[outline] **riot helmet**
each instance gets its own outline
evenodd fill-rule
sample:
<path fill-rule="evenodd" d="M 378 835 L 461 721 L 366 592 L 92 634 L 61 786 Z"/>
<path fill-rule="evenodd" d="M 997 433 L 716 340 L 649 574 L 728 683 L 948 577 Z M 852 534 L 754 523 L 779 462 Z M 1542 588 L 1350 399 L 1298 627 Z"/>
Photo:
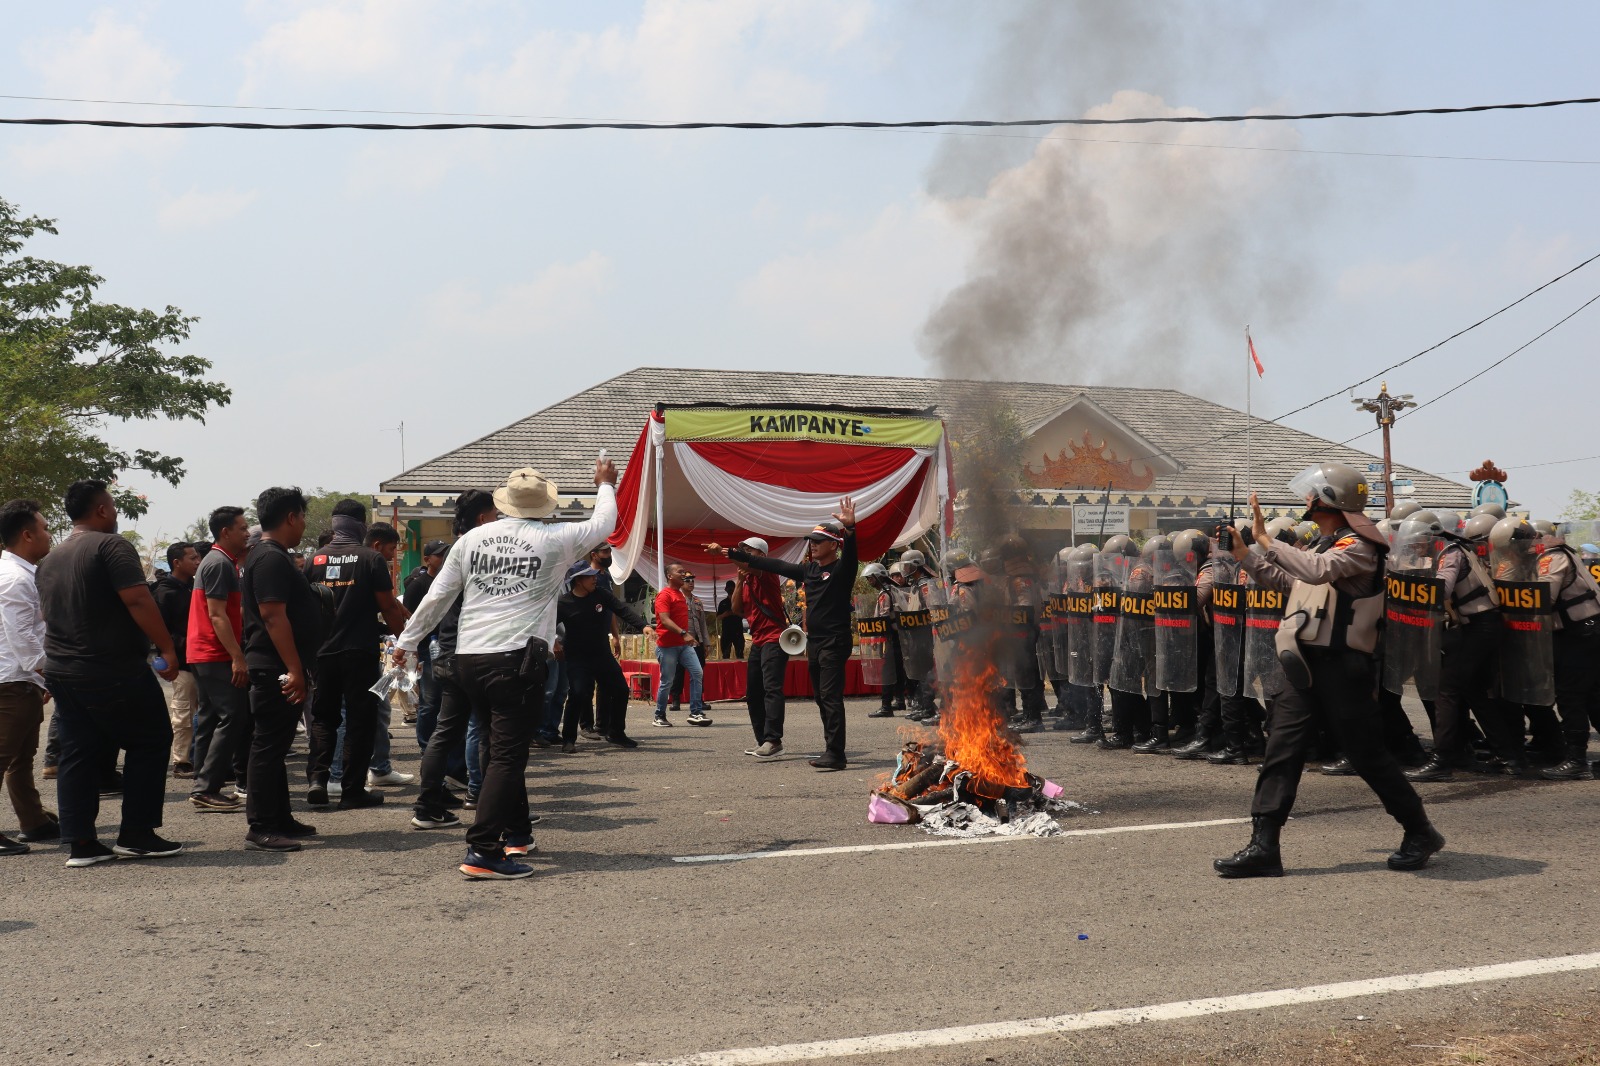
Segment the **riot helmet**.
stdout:
<path fill-rule="evenodd" d="M 920 550 L 910 549 L 903 552 L 899 560 L 908 579 L 916 576 L 922 572 L 927 572 L 928 568 L 925 556 Z"/>
<path fill-rule="evenodd" d="M 1291 546 L 1300 544 L 1300 538 L 1295 520 L 1287 517 L 1281 517 L 1272 520 L 1266 524 L 1266 534 L 1269 539 Z M 1266 550 L 1264 545 L 1262 550 Z"/>
<path fill-rule="evenodd" d="M 1400 521 L 1410 517 L 1421 509 L 1421 505 L 1408 499 L 1395 505 L 1388 516 L 1389 518 Z"/>
<path fill-rule="evenodd" d="M 1308 467 L 1288 483 L 1289 490 L 1313 507 L 1318 506 L 1343 512 L 1359 514 L 1365 511 L 1369 498 L 1367 481 L 1364 475 L 1349 465 L 1337 462 L 1325 462 Z"/>
<path fill-rule="evenodd" d="M 1433 512 L 1439 521 L 1442 529 L 1448 535 L 1460 535 L 1465 522 L 1458 513 L 1452 510 L 1435 508 Z"/>
<path fill-rule="evenodd" d="M 860 577 L 876 587 L 882 588 L 882 583 L 887 583 L 889 575 L 885 567 L 881 563 L 873 562 L 865 565 L 862 569 Z"/>
<path fill-rule="evenodd" d="M 1128 535 L 1118 534 L 1108 538 L 1101 551 L 1105 554 L 1118 555 L 1133 558 L 1140 554 L 1138 547 Z"/>
<path fill-rule="evenodd" d="M 1394 569 L 1419 569 L 1430 568 L 1442 545 L 1443 532 L 1437 521 L 1427 512 L 1418 511 L 1399 523 L 1393 536 L 1390 563 Z M 1428 520 L 1423 519 L 1422 515 L 1428 515 Z"/>
<path fill-rule="evenodd" d="M 1315 522 L 1308 520 L 1302 520 L 1295 524 L 1293 528 L 1297 543 L 1303 547 L 1308 547 L 1314 544 L 1320 536 L 1320 531 Z"/>
<path fill-rule="evenodd" d="M 1475 514 L 1465 522 L 1460 531 L 1460 536 L 1464 539 L 1471 541 L 1480 541 L 1487 538 L 1500 520 L 1491 513 Z"/>
<path fill-rule="evenodd" d="M 1537 519 L 1529 522 L 1540 535 L 1545 547 L 1553 547 L 1564 543 L 1564 537 L 1555 523 L 1544 519 Z"/>
<path fill-rule="evenodd" d="M 1474 516 L 1482 514 L 1494 514 L 1498 520 L 1506 517 L 1506 512 L 1504 506 L 1498 503 L 1485 503 L 1477 506 L 1471 510 L 1470 515 Z"/>
<path fill-rule="evenodd" d="M 1171 552 L 1171 541 L 1166 535 L 1158 534 L 1145 541 L 1139 552 L 1146 560 L 1153 559 L 1159 552 Z"/>
<path fill-rule="evenodd" d="M 1210 538 L 1200 530 L 1189 529 L 1174 535 L 1171 539 L 1171 548 L 1175 556 L 1191 570 L 1195 572 L 1208 560 L 1210 549 Z"/>

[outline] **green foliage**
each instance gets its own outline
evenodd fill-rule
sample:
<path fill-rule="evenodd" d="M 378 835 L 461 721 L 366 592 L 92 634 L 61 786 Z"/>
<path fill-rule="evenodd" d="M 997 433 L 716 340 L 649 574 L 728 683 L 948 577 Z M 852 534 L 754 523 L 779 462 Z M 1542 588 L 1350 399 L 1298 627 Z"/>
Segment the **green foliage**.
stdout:
<path fill-rule="evenodd" d="M 1600 519 L 1600 492 L 1588 492 L 1574 489 L 1569 497 L 1566 508 L 1560 517 L 1565 521 L 1583 521 Z"/>
<path fill-rule="evenodd" d="M 169 306 L 162 313 L 94 301 L 94 294 L 103 279 L 86 266 L 70 266 L 23 254 L 23 245 L 38 233 L 56 234 L 53 220 L 22 216 L 12 204 L 0 198 L 0 498 L 32 497 L 48 507 L 57 506 L 70 482 L 89 476 L 112 482 L 127 470 L 143 470 L 176 486 L 184 475 L 183 459 L 146 449 L 118 450 L 98 436 L 107 420 L 203 420 L 207 412 L 232 400 L 228 387 L 205 378 L 212 363 L 199 357 L 169 354 L 163 349 L 187 341 L 194 319 Z M 148 510 L 146 498 L 113 484 L 113 494 L 122 513 L 134 518 Z"/>
<path fill-rule="evenodd" d="M 376 515 L 371 513 L 371 493 L 333 491 L 319 487 L 305 492 L 308 500 L 307 523 L 303 543 L 314 545 L 322 533 L 332 529 L 332 508 L 340 501 L 347 498 L 362 502 L 369 510 L 368 521 L 388 520 L 389 515 Z"/>

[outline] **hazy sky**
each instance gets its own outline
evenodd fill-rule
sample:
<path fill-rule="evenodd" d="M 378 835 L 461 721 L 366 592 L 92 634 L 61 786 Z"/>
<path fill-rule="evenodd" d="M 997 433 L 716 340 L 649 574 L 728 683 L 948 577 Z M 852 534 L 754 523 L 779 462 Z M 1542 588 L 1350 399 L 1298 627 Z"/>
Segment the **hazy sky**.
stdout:
<path fill-rule="evenodd" d="M 1243 407 L 1243 324 L 1251 323 L 1268 374 L 1255 385 L 1254 412 L 1272 417 L 1420 351 L 1600 250 L 1600 110 L 1578 107 L 1539 112 L 1318 123 L 1126 128 L 969 136 L 922 132 L 271 133 L 0 129 L 0 195 L 62 227 L 30 251 L 100 270 L 108 299 L 200 315 L 189 351 L 210 358 L 236 399 L 206 423 L 115 426 L 115 441 L 184 455 L 190 474 L 180 488 L 132 478 L 153 500 L 140 532 L 170 537 L 208 509 L 280 483 L 368 490 L 400 470 L 399 422 L 412 466 L 632 366 L 744 367 L 918 375 L 952 361 L 923 325 L 972 269 L 1013 306 L 1007 365 L 1055 381 L 1174 386 Z M 841 0 L 583 2 L 56 3 L 11 7 L 0 55 L 0 94 L 125 100 L 652 120 L 985 117 L 1369 109 L 1539 100 L 1597 94 L 1592 55 L 1600 8 L 1590 4 L 1388 3 L 1139 5 Z M 1600 460 L 1523 468 L 1600 453 L 1595 423 L 1598 306 L 1396 429 L 1397 459 L 1456 476 L 1488 457 L 1511 469 L 1513 496 L 1553 513 L 1572 488 L 1600 489 Z M 1599 263 L 1389 378 L 1392 390 L 1428 399 L 1510 352 L 1600 291 Z M 166 118 L 249 113 L 5 100 L 0 114 Z M 1340 397 L 1288 421 L 1340 441 L 1372 424 Z M 1393 154 L 1591 161 L 1593 165 L 1402 158 Z"/>

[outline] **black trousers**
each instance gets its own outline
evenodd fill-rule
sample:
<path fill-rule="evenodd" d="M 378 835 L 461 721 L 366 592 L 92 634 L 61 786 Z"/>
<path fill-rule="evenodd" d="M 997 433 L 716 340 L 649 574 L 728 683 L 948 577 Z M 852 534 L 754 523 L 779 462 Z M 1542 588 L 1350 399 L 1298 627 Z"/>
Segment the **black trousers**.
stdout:
<path fill-rule="evenodd" d="M 1390 753 L 1398 760 L 1418 760 L 1423 754 L 1422 745 L 1403 707 L 1401 696 L 1379 686 L 1377 693 L 1382 738 Z M 1342 748 L 1342 739 L 1334 732 L 1330 739 Z M 1332 734 L 1332 722 L 1328 727 Z"/>
<path fill-rule="evenodd" d="M 1460 765 L 1470 755 L 1468 711 L 1475 716 L 1494 754 L 1504 759 L 1522 759 L 1521 722 L 1512 723 L 1509 709 L 1494 695 L 1496 684 L 1496 659 L 1501 622 L 1498 612 L 1491 611 L 1446 629 L 1443 634 L 1443 654 L 1439 688 L 1434 717 L 1434 754 L 1451 764 Z"/>
<path fill-rule="evenodd" d="M 1358 775 L 1373 789 L 1388 812 L 1408 831 L 1419 830 L 1429 823 L 1421 800 L 1381 736 L 1379 709 L 1375 699 L 1376 663 L 1372 656 L 1358 652 L 1302 648 L 1313 674 L 1311 689 L 1286 688 L 1273 703 L 1270 713 L 1265 757 L 1257 781 L 1251 812 L 1282 824 L 1292 811 L 1304 765 L 1324 722 L 1330 727 Z"/>
<path fill-rule="evenodd" d="M 687 669 L 679 669 L 675 674 L 670 695 L 671 706 L 676 709 L 680 704 L 688 674 Z M 707 650 L 703 642 L 695 645 L 694 651 L 702 667 L 702 672 L 707 659 Z M 699 708 L 691 708 L 692 712 Z"/>
<path fill-rule="evenodd" d="M 745 656 L 745 636 L 742 622 L 736 618 L 731 620 L 723 620 L 719 636 L 721 654 L 724 659 L 737 658 L 742 660 Z"/>
<path fill-rule="evenodd" d="M 1148 734 L 1152 719 L 1150 701 L 1141 693 L 1126 692 L 1111 687 L 1111 704 L 1112 731 L 1118 736 L 1128 740 Z"/>
<path fill-rule="evenodd" d="M 328 781 L 332 758 L 342 717 L 345 729 L 342 778 L 346 790 L 365 790 L 380 709 L 380 699 L 369 690 L 381 677 L 381 666 L 376 650 L 330 652 L 318 656 L 314 670 L 315 690 L 312 698 L 307 775 L 312 783 L 325 785 Z"/>
<path fill-rule="evenodd" d="M 1554 634 L 1554 676 L 1557 708 L 1560 715 L 1561 734 L 1569 757 L 1582 758 L 1587 749 L 1590 720 L 1600 714 L 1600 649 L 1600 620 L 1591 619 L 1566 625 Z"/>
<path fill-rule="evenodd" d="M 238 688 L 233 685 L 231 663 L 193 663 L 199 697 L 194 734 L 194 763 L 197 768 L 192 793 L 218 793 L 231 777 L 245 788 L 247 781 L 247 765 L 252 729 L 248 688 Z"/>
<path fill-rule="evenodd" d="M 250 670 L 249 700 L 252 729 L 249 753 L 246 815 L 251 830 L 257 832 L 277 832 L 286 827 L 291 818 L 288 778 L 285 759 L 293 743 L 303 708 L 290 702 L 283 694 L 277 670 Z"/>
<path fill-rule="evenodd" d="M 789 657 L 776 641 L 763 644 L 752 644 L 747 664 L 746 701 L 755 738 L 758 744 L 769 742 L 781 744 L 786 710 L 784 685 Z"/>
<path fill-rule="evenodd" d="M 881 706 L 888 709 L 897 701 L 904 703 L 908 684 L 905 674 L 904 656 L 900 646 L 898 632 L 891 629 L 884 647 L 884 657 L 886 661 L 883 672 L 885 676 L 893 676 L 895 682 L 881 686 Z"/>
<path fill-rule="evenodd" d="M 67 841 L 94 839 L 107 757 L 114 766 L 117 749 L 125 751 L 121 827 L 124 832 L 152 830 L 162 826 L 169 750 L 173 735 L 166 704 L 156 676 L 141 661 L 136 668 L 102 667 L 94 673 L 52 670 L 47 664 L 44 680 L 54 699 L 61 746 L 57 791 L 62 837 Z"/>
<path fill-rule="evenodd" d="M 843 760 L 845 756 L 846 734 L 845 705 L 843 699 L 846 663 L 851 653 L 851 638 L 847 633 L 823 636 L 811 636 L 808 641 L 807 652 L 810 679 L 823 726 L 826 753 L 828 757 Z"/>
<path fill-rule="evenodd" d="M 476 704 L 457 680 L 454 657 L 434 663 L 434 680 L 439 696 L 439 713 L 421 760 L 419 774 L 419 794 L 413 808 L 420 815 L 439 815 L 446 811 L 446 788 L 444 781 L 454 760 L 462 752 L 469 723 L 476 714 L 479 718 L 480 735 L 487 734 L 486 707 Z"/>
<path fill-rule="evenodd" d="M 528 674 L 522 673 L 523 650 L 500 653 L 456 656 L 456 670 L 461 688 L 471 702 L 485 705 L 489 721 L 488 754 L 475 819 L 465 837 L 472 850 L 488 857 L 503 857 L 504 837 L 532 835 L 525 778 L 531 737 L 544 712 L 544 691 L 549 665 L 542 663 Z"/>
<path fill-rule="evenodd" d="M 629 692 L 620 665 L 608 648 L 590 653 L 582 653 L 568 648 L 565 661 L 569 676 L 568 697 L 563 721 L 562 738 L 564 743 L 575 743 L 578 731 L 582 726 L 582 710 L 592 706 L 594 728 L 609 738 L 625 736 L 625 719 Z"/>

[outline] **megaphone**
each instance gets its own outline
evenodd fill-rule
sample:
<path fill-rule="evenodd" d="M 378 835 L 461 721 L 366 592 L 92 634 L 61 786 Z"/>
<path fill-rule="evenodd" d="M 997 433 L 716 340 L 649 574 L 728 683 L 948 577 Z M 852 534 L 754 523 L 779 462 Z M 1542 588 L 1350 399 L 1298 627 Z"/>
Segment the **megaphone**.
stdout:
<path fill-rule="evenodd" d="M 797 656 L 805 653 L 807 646 L 807 637 L 805 632 L 799 625 L 789 625 L 780 635 L 779 644 L 783 651 L 790 656 Z"/>

